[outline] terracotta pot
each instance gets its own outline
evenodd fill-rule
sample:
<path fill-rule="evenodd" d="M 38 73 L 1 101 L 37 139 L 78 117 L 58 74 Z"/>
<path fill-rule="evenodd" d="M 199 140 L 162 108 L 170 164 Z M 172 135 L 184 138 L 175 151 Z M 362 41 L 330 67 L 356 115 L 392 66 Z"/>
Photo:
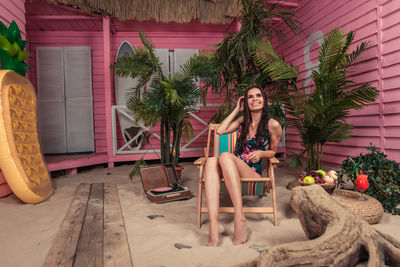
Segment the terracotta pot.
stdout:
<path fill-rule="evenodd" d="M 175 169 L 177 173 L 178 179 L 181 180 L 182 169 L 183 171 L 184 167 L 183 167 L 178 165 L 178 166 L 175 167 Z"/>

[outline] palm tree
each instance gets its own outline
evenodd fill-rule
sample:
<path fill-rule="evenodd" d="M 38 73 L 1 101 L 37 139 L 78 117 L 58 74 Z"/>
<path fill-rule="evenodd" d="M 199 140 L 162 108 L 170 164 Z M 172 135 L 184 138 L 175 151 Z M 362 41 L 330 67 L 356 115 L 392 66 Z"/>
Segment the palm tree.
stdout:
<path fill-rule="evenodd" d="M 266 7 L 266 0 L 241 0 L 243 6 L 242 13 L 240 18 L 241 28 L 238 32 L 230 32 L 220 43 L 213 45 L 217 49 L 205 52 L 198 57 L 198 63 L 196 71 L 202 74 L 204 78 L 203 83 L 203 92 L 205 96 L 209 88 L 213 92 L 224 96 L 225 100 L 218 110 L 213 121 L 219 122 L 223 120 L 232 110 L 236 106 L 234 100 L 243 95 L 245 90 L 250 86 L 255 84 L 263 88 L 270 88 L 272 77 L 261 71 L 251 55 L 254 50 L 253 42 L 258 39 L 267 40 L 271 40 L 275 37 L 282 41 L 286 36 L 273 24 L 274 20 L 281 20 L 283 24 L 287 26 L 295 33 L 300 33 L 300 22 L 296 20 L 293 12 L 280 9 L 279 3 Z M 280 108 L 277 109 L 271 108 L 278 115 Z M 206 100 L 204 96 L 203 103 Z"/>
<path fill-rule="evenodd" d="M 176 166 L 179 160 L 181 139 L 183 135 L 188 140 L 192 138 L 193 132 L 193 127 L 188 119 L 188 112 L 195 110 L 194 108 L 200 100 L 201 94 L 201 90 L 198 84 L 195 80 L 195 75 L 193 71 L 193 60 L 189 59 L 173 77 L 166 77 L 162 72 L 161 63 L 154 52 L 154 47 L 149 38 L 144 33 L 139 32 L 143 47 L 134 48 L 132 53 L 119 59 L 111 66 L 117 74 L 123 77 L 138 78 L 138 84 L 128 92 L 128 96 L 127 107 L 132 110 L 136 121 L 141 121 L 151 127 L 160 122 L 161 148 L 161 163 L 172 163 Z M 150 82 L 150 86 L 142 97 L 140 93 L 140 89 Z M 141 160 L 137 164 L 141 164 L 145 161 Z M 172 145 L 170 141 L 172 137 Z"/>
<path fill-rule="evenodd" d="M 296 87 L 296 68 L 286 63 L 274 53 L 270 44 L 259 41 L 257 45 L 258 49 L 253 55 L 256 61 L 264 71 L 280 82 L 279 96 L 276 100 L 284 104 L 288 117 L 289 124 L 299 132 L 304 150 L 296 158 L 299 163 L 299 156 L 307 152 L 307 161 L 306 170 L 315 170 L 320 168 L 323 151 L 323 145 L 328 142 L 339 143 L 351 137 L 352 125 L 346 123 L 345 118 L 351 109 L 359 110 L 368 104 L 373 102 L 377 99 L 379 91 L 368 83 L 357 84 L 348 77 L 351 67 L 362 52 L 366 50 L 369 43 L 364 41 L 354 50 L 350 52 L 349 47 L 354 39 L 354 33 L 351 31 L 347 34 L 336 28 L 325 34 L 318 57 L 319 63 L 318 69 L 312 72 L 315 89 L 311 94 L 307 95 Z"/>

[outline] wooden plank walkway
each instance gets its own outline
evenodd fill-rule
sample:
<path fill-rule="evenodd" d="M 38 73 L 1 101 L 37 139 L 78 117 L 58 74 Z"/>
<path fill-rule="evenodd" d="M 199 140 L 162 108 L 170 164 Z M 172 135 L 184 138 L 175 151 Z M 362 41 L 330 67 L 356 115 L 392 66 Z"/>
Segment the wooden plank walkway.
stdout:
<path fill-rule="evenodd" d="M 116 185 L 111 183 L 99 183 L 89 184 L 83 183 L 78 186 L 70 207 L 61 225 L 60 229 L 43 265 L 47 267 L 60 266 L 72 266 L 76 267 L 85 266 L 94 266 L 98 267 L 105 266 L 133 266 L 128 243 Z"/>

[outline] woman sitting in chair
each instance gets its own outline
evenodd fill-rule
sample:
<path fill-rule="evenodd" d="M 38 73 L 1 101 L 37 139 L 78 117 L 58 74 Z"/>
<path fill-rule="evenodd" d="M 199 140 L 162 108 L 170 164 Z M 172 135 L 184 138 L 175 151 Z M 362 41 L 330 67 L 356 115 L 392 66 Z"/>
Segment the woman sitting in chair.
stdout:
<path fill-rule="evenodd" d="M 231 133 L 240 130 L 240 134 L 237 141 L 234 154 L 227 152 L 222 153 L 219 157 L 211 157 L 207 159 L 204 172 L 206 198 L 210 223 L 209 228 L 209 236 L 208 245 L 212 246 L 216 246 L 218 242 L 219 228 L 222 228 L 218 220 L 220 181 L 220 177 L 224 177 L 226 186 L 233 204 L 234 210 L 234 234 L 233 241 L 234 245 L 245 243 L 247 239 L 246 226 L 246 220 L 243 210 L 240 177 L 261 177 L 262 172 L 261 167 L 261 158 L 265 157 L 270 158 L 274 157 L 282 134 L 282 129 L 278 121 L 268 117 L 268 107 L 266 94 L 259 87 L 253 86 L 246 90 L 245 95 L 238 99 L 237 105 L 230 115 L 225 118 L 217 129 L 217 133 L 221 135 Z M 235 120 L 232 120 L 242 111 L 244 111 L 244 115 Z"/>

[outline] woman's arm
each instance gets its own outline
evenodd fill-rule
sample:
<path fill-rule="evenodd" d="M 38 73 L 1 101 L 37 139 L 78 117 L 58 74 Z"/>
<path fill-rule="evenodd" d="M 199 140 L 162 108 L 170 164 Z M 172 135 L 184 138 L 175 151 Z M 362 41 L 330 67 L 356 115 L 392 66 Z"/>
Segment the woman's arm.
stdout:
<path fill-rule="evenodd" d="M 244 97 L 240 97 L 238 100 L 237 105 L 233 111 L 222 121 L 216 131 L 218 133 L 217 134 L 221 135 L 231 133 L 237 130 L 238 129 L 240 124 L 243 120 L 243 116 L 239 117 L 237 120 L 233 121 L 233 120 L 239 113 L 239 112 L 243 110 L 243 101 Z"/>
<path fill-rule="evenodd" d="M 270 134 L 270 144 L 269 149 L 275 152 L 277 152 L 279 142 L 281 138 L 282 134 L 282 130 L 281 126 L 278 121 L 277 121 L 274 119 L 270 119 L 268 123 L 268 126 Z"/>

